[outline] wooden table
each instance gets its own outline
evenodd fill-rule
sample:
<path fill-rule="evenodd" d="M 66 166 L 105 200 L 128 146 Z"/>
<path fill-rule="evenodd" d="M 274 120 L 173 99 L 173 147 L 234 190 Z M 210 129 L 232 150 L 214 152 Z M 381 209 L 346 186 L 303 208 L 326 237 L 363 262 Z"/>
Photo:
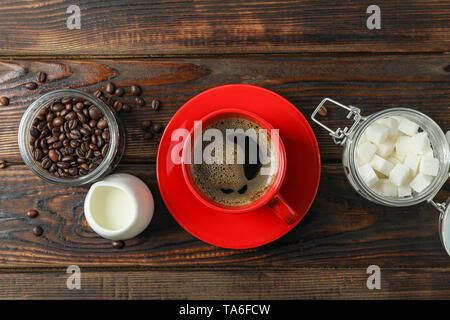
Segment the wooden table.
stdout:
<path fill-rule="evenodd" d="M 123 299 L 156 298 L 218 299 L 381 298 L 426 298 L 441 299 L 450 297 L 450 259 L 439 242 L 437 211 L 427 204 L 395 209 L 373 204 L 359 197 L 346 180 L 341 165 L 341 147 L 334 145 L 328 134 L 310 121 L 320 145 L 322 160 L 321 185 L 313 206 L 298 226 L 284 237 L 263 247 L 244 250 L 231 250 L 214 247 L 194 238 L 177 224 L 164 205 L 157 187 L 155 163 L 159 139 L 145 140 L 139 125 L 143 118 L 165 124 L 188 99 L 209 88 L 230 83 L 246 83 L 265 87 L 287 98 L 309 119 L 314 108 L 325 96 L 361 108 L 366 115 L 391 107 L 410 107 L 430 115 L 445 131 L 449 128 L 450 84 L 450 3 L 443 1 L 377 1 L 381 11 L 381 29 L 369 30 L 366 25 L 368 1 L 237 1 L 181 1 L 177 0 L 143 1 L 83 1 L 81 5 L 81 29 L 68 29 L 66 25 L 70 1 L 1 1 L 0 8 L 0 95 L 10 97 L 10 105 L 0 107 L 0 159 L 8 160 L 9 166 L 0 171 L 0 298 L 106 298 Z M 102 88 L 109 79 L 124 88 L 136 83 L 142 87 L 147 106 L 135 107 L 129 94 L 120 99 L 133 106 L 133 112 L 121 114 L 128 133 L 126 150 L 118 171 L 137 175 L 149 185 L 156 199 L 156 210 L 150 227 L 120 250 L 111 248 L 111 243 L 92 232 L 83 217 L 83 203 L 88 187 L 65 188 L 44 183 L 23 164 L 17 145 L 18 124 L 26 107 L 43 93 L 62 88 L 76 88 L 89 92 Z M 77 264 L 82 270 L 81 290 L 68 290 L 66 267 Z M 381 268 L 381 290 L 367 290 L 367 267 L 376 264 Z M 342 112 L 330 109 L 324 123 L 333 128 L 346 126 Z M 34 80 L 38 71 L 47 72 L 48 80 L 35 90 L 27 90 L 22 84 Z M 154 112 L 148 104 L 154 97 L 161 101 L 161 111 Z M 41 212 L 37 219 L 26 218 L 25 212 L 33 207 Z M 44 235 L 36 238 L 31 231 L 34 225 L 43 225 Z M 448 185 L 437 195 L 441 202 L 450 196 Z"/>

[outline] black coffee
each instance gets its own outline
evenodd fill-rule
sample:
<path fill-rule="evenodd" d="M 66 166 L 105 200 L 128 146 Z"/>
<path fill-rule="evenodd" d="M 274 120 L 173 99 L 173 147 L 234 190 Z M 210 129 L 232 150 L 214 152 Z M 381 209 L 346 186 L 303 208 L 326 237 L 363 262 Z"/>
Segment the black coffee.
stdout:
<path fill-rule="evenodd" d="M 247 205 L 255 201 L 265 194 L 273 184 L 278 168 L 278 153 L 276 147 L 272 142 L 268 133 L 256 123 L 242 118 L 227 118 L 213 123 L 204 129 L 203 137 L 207 136 L 207 132 L 211 129 L 216 129 L 224 139 L 216 141 L 215 137 L 208 141 L 202 141 L 201 148 L 203 157 L 201 163 L 195 160 L 193 151 L 191 170 L 192 176 L 196 184 L 205 195 L 214 201 L 226 206 L 242 206 Z"/>

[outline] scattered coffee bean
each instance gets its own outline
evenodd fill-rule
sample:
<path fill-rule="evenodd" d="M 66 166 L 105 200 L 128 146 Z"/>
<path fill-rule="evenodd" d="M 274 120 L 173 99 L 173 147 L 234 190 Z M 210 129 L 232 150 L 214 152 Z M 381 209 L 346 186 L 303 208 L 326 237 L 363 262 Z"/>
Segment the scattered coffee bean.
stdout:
<path fill-rule="evenodd" d="M 123 105 L 123 103 L 117 100 L 116 100 L 113 105 L 114 110 L 117 112 L 118 112 L 122 111 Z"/>
<path fill-rule="evenodd" d="M 131 94 L 137 96 L 141 95 L 142 91 L 140 87 L 136 85 L 132 85 L 130 89 Z"/>
<path fill-rule="evenodd" d="M 105 90 L 106 92 L 111 94 L 114 93 L 115 89 L 115 87 L 114 83 L 110 82 L 107 82 L 105 88 Z"/>
<path fill-rule="evenodd" d="M 7 167 L 7 161 L 5 160 L 0 160 L 0 169 L 3 169 Z"/>
<path fill-rule="evenodd" d="M 37 84 L 34 82 L 27 82 L 29 83 L 25 83 L 24 86 L 29 90 L 35 90 L 37 88 Z"/>
<path fill-rule="evenodd" d="M 144 99 L 141 97 L 136 97 L 135 99 L 136 103 L 140 106 L 145 106 L 145 104 L 146 104 Z"/>
<path fill-rule="evenodd" d="M 125 92 L 123 88 L 116 88 L 115 92 L 114 93 L 115 95 L 120 97 L 124 95 Z"/>
<path fill-rule="evenodd" d="M 98 98 L 102 96 L 103 94 L 101 90 L 99 89 L 94 92 L 94 96 Z"/>
<path fill-rule="evenodd" d="M 120 240 L 116 240 L 118 241 L 113 241 L 112 243 L 112 247 L 116 249 L 122 249 L 125 245 L 124 241 Z"/>
<path fill-rule="evenodd" d="M 44 72 L 38 72 L 38 73 L 36 78 L 38 82 L 43 83 L 45 82 L 47 78 L 47 74 Z"/>
<path fill-rule="evenodd" d="M 37 217 L 39 213 L 38 211 L 34 209 L 31 209 L 27 211 L 26 216 L 29 218 L 33 218 Z"/>
<path fill-rule="evenodd" d="M 131 107 L 129 105 L 125 104 L 124 103 L 122 109 L 124 112 L 128 112 L 127 113 L 131 111 Z"/>
<path fill-rule="evenodd" d="M 103 160 L 109 149 L 110 134 L 107 121 L 101 109 L 82 99 L 66 97 L 55 101 L 48 107 L 42 108 L 34 120 L 30 129 L 30 143 L 34 160 L 44 169 L 53 175 L 64 178 L 74 178 L 87 174 L 96 169 Z"/>
<path fill-rule="evenodd" d="M 43 233 L 43 228 L 40 226 L 35 226 L 33 229 L 33 234 L 36 236 L 41 236 Z"/>
<path fill-rule="evenodd" d="M 9 104 L 9 99 L 6 97 L 2 96 L 0 99 L 0 104 L 4 106 L 10 105 Z"/>
<path fill-rule="evenodd" d="M 147 130 L 151 129 L 152 123 L 152 121 L 150 120 L 143 120 L 141 123 L 141 129 L 143 130 Z"/>
<path fill-rule="evenodd" d="M 152 127 L 152 131 L 156 133 L 158 133 L 162 132 L 163 128 L 163 125 L 159 124 L 153 124 Z"/>
<path fill-rule="evenodd" d="M 326 116 L 327 114 L 327 109 L 323 106 L 319 109 L 318 114 L 322 116 Z"/>
<path fill-rule="evenodd" d="M 159 109 L 160 104 L 159 100 L 154 99 L 152 102 L 152 109 L 156 111 Z"/>
<path fill-rule="evenodd" d="M 147 131 L 143 134 L 145 135 L 143 136 L 145 140 L 149 140 L 153 138 L 153 133 L 149 131 Z"/>

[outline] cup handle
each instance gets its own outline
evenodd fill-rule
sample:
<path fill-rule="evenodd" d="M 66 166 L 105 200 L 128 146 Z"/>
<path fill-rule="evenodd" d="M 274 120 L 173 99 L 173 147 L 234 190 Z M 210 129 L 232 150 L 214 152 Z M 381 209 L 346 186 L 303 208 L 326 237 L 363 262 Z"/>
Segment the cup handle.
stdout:
<path fill-rule="evenodd" d="M 294 223 L 297 220 L 298 216 L 297 212 L 289 205 L 283 196 L 282 197 L 279 193 L 274 196 L 274 197 L 268 204 L 268 205 L 277 216 L 287 224 L 290 225 Z"/>

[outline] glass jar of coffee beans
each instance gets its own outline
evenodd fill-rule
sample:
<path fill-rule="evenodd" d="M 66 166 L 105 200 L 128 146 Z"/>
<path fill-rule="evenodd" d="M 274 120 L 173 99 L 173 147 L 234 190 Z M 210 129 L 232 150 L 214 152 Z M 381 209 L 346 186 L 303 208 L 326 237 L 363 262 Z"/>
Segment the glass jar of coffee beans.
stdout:
<path fill-rule="evenodd" d="M 125 133 L 120 120 L 112 109 L 100 99 L 81 91 L 72 89 L 61 89 L 45 94 L 32 103 L 25 112 L 20 123 L 18 138 L 19 148 L 23 159 L 27 166 L 38 176 L 48 182 L 70 186 L 89 184 L 109 174 L 116 166 L 120 160 L 125 146 Z"/>

